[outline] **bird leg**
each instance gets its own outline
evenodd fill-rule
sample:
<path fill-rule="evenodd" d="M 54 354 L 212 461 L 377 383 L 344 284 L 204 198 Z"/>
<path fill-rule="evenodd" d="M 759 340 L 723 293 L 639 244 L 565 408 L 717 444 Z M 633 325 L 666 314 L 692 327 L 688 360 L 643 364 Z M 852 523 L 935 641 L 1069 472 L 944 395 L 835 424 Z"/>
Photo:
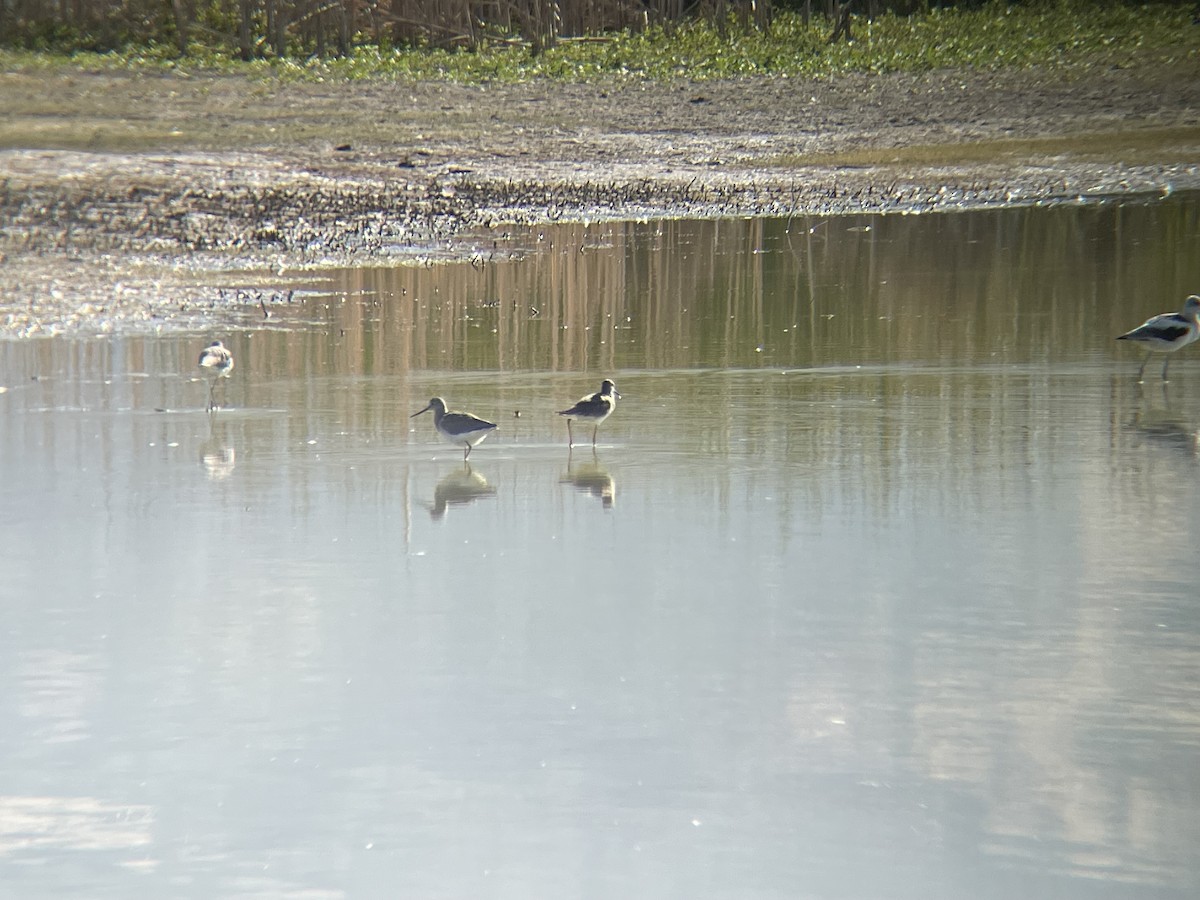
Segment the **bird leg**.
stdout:
<path fill-rule="evenodd" d="M 1139 369 L 1138 378 L 1138 383 L 1143 383 L 1143 375 L 1145 367 L 1151 357 L 1151 353 L 1148 351 Z"/>
<path fill-rule="evenodd" d="M 1165 382 L 1168 380 L 1167 375 L 1167 368 L 1169 364 L 1171 357 L 1168 355 L 1164 361 L 1164 365 L 1161 373 L 1162 381 Z"/>
<path fill-rule="evenodd" d="M 569 417 L 567 420 L 568 424 L 569 444 L 569 449 L 573 448 L 572 420 Z"/>
<path fill-rule="evenodd" d="M 598 423 L 594 425 L 593 434 L 593 438 L 592 443 L 593 449 L 595 449 L 598 429 Z"/>
<path fill-rule="evenodd" d="M 215 393 L 216 381 L 215 379 L 210 382 L 210 394 L 208 408 L 208 412 L 210 413 L 214 411 L 216 407 L 215 400 Z"/>
<path fill-rule="evenodd" d="M 464 463 L 466 463 L 472 448 L 470 442 L 465 443 Z"/>

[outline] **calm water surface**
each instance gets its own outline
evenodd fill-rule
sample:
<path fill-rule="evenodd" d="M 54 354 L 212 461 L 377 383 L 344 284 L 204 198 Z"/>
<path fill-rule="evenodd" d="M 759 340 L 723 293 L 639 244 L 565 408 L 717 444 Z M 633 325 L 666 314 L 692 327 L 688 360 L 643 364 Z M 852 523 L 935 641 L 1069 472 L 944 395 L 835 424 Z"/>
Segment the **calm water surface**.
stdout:
<path fill-rule="evenodd" d="M 38 340 L 0 345 L 0 897 L 1191 898 L 1200 893 L 1200 349 L 1176 354 L 1170 385 L 1134 383 L 1139 356 L 1112 337 L 1200 290 L 1200 199 L 1185 196 L 1153 204 L 923 216 L 567 226 L 506 234 L 473 263 L 314 273 L 261 329 L 261 312 L 233 314 L 215 333 Z M 625 398 L 592 447 L 567 448 L 562 408 L 612 375 Z M 430 416 L 408 419 L 436 394 L 501 426 L 470 458 L 437 439 Z M 214 416 L 193 366 L 201 345 L 222 337 L 238 358 Z"/>

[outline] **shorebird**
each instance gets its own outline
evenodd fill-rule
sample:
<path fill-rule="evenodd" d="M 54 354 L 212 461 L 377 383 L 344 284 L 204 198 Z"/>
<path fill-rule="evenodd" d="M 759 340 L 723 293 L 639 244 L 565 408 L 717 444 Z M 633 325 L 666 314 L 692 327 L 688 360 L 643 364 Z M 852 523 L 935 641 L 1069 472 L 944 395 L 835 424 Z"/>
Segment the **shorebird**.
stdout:
<path fill-rule="evenodd" d="M 473 447 L 485 439 L 491 431 L 497 428 L 496 424 L 481 419 L 468 413 L 455 411 L 448 411 L 444 400 L 439 397 L 433 397 L 425 408 L 409 416 L 412 418 L 431 410 L 434 414 L 434 422 L 437 432 L 447 441 L 453 444 L 465 445 L 464 462 L 466 461 Z"/>
<path fill-rule="evenodd" d="M 209 372 L 211 376 L 210 393 L 208 411 L 212 412 L 216 407 L 215 402 L 215 390 L 218 379 L 229 376 L 234 366 L 234 358 L 226 347 L 218 340 L 213 342 L 204 349 L 199 356 L 198 365 Z"/>
<path fill-rule="evenodd" d="M 1139 370 L 1138 379 L 1141 383 L 1145 367 L 1153 352 L 1169 353 L 1195 341 L 1200 335 L 1200 296 L 1190 294 L 1180 312 L 1156 315 L 1135 329 L 1119 336 L 1116 340 L 1129 340 L 1147 349 L 1147 354 Z M 1169 355 L 1165 360 L 1162 371 L 1162 380 L 1167 382 L 1167 370 L 1170 359 Z"/>
<path fill-rule="evenodd" d="M 572 420 L 576 418 L 593 423 L 593 433 L 592 446 L 595 447 L 598 427 L 615 409 L 616 402 L 621 396 L 617 390 L 613 381 L 606 379 L 602 382 L 600 391 L 583 397 L 568 409 L 557 412 L 568 419 L 569 448 L 573 446 Z"/>

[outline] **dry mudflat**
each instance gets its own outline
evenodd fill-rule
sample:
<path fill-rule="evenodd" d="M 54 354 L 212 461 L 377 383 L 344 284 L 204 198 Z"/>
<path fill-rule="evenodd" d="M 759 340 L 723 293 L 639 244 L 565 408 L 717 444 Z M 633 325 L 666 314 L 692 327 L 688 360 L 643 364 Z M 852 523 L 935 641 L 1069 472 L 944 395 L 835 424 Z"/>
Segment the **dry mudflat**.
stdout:
<path fill-rule="evenodd" d="M 488 228 L 520 223 L 573 219 L 918 211 L 1157 194 L 1200 188 L 1200 64 L 1190 60 L 1171 67 L 1101 69 L 1067 78 L 1058 73 L 945 71 L 928 74 L 600 85 L 523 84 L 470 86 L 428 82 L 329 83 L 261 81 L 232 76 L 17 70 L 0 75 L 0 336 L 193 325 L 219 312 L 207 273 L 225 269 L 289 272 L 305 267 L 399 260 L 402 247 L 452 246 L 467 254 Z"/>

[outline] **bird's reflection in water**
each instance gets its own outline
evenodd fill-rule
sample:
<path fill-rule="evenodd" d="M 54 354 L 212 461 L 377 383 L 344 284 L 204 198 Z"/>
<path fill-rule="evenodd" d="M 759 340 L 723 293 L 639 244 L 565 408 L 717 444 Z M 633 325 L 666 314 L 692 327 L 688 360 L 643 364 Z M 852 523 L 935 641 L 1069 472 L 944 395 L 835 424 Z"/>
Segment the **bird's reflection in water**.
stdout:
<path fill-rule="evenodd" d="M 449 507 L 467 505 L 483 497 L 494 495 L 496 491 L 482 474 L 474 471 L 467 463 L 463 468 L 453 471 L 438 482 L 434 492 L 434 503 L 427 507 L 433 519 L 437 520 L 444 517 Z"/>
<path fill-rule="evenodd" d="M 604 508 L 612 508 L 615 504 L 616 484 L 609 471 L 599 463 L 598 459 L 593 455 L 591 462 L 575 464 L 569 456 L 567 472 L 560 482 L 571 484 L 578 490 L 599 498 Z"/>
<path fill-rule="evenodd" d="M 236 452 L 223 427 L 214 423 L 210 430 L 210 436 L 200 446 L 199 461 L 208 478 L 213 481 L 224 480 L 232 474 L 236 464 Z"/>
<path fill-rule="evenodd" d="M 1200 430 L 1195 421 L 1186 415 L 1178 402 L 1173 402 L 1169 396 L 1169 387 L 1165 382 L 1156 387 L 1139 385 L 1139 403 L 1129 424 L 1134 431 L 1148 439 L 1165 446 L 1173 446 L 1193 457 L 1200 458 Z"/>

